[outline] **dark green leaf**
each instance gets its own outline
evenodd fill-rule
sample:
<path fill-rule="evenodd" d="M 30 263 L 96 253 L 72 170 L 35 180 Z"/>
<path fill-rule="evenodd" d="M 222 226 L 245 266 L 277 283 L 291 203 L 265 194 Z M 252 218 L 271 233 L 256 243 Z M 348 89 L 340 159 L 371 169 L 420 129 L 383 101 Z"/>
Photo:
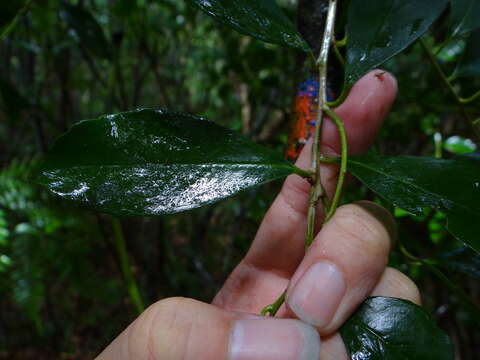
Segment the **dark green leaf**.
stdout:
<path fill-rule="evenodd" d="M 422 208 L 431 207 L 443 212 L 447 215 L 448 223 L 448 230 L 458 239 L 476 251 L 480 253 L 480 224 L 478 220 L 480 216 L 480 153 L 466 156 L 460 156 L 450 160 L 436 159 L 432 158 L 403 156 L 395 157 L 367 156 L 351 157 L 349 161 L 349 170 L 372 190 L 397 206 L 418 215 L 422 213 Z"/>
<path fill-rule="evenodd" d="M 69 27 L 73 30 L 81 44 L 85 49 L 95 56 L 105 59 L 111 58 L 110 46 L 99 23 L 95 19 L 90 12 L 80 6 L 75 6 L 65 3 L 62 5 L 62 15 Z"/>
<path fill-rule="evenodd" d="M 469 276 L 475 279 L 480 280 L 480 254 L 473 251 L 467 247 L 463 247 L 450 252 L 444 254 L 435 259 L 434 260 L 436 265 L 447 269 L 453 271 Z"/>
<path fill-rule="evenodd" d="M 189 0 L 203 11 L 212 16 L 217 20 L 233 28 L 243 34 L 250 35 L 263 41 L 301 49 L 308 50 L 308 46 L 296 30 L 290 21 L 278 6 L 274 0 L 245 0 L 241 1 L 235 0 Z"/>
<path fill-rule="evenodd" d="M 480 74 L 480 30 L 475 30 L 470 36 L 468 40 L 465 52 L 454 74 L 456 78 L 464 77 L 479 76 Z M 479 16 L 480 19 L 480 13 Z"/>
<path fill-rule="evenodd" d="M 367 72 L 383 63 L 390 58 L 403 50 L 427 31 L 429 27 L 441 14 L 447 5 L 448 0 L 373 0 L 368 2 L 368 7 L 364 0 L 350 0 L 347 29 L 348 38 L 347 51 L 346 82 L 352 84 Z"/>
<path fill-rule="evenodd" d="M 247 188 L 289 175 L 297 170 L 279 155 L 252 142 L 247 138 L 207 120 L 197 118 L 189 115 L 149 109 L 141 109 L 81 122 L 57 140 L 47 157 L 40 176 L 40 182 L 48 186 L 51 191 L 67 199 L 75 200 L 103 212 L 121 215 L 146 216 L 180 212 L 201 206 L 229 196 Z"/>
<path fill-rule="evenodd" d="M 462 35 L 472 31 L 480 28 L 480 2 L 477 0 L 451 0 L 452 4 L 452 13 L 453 31 L 454 35 Z"/>
<path fill-rule="evenodd" d="M 342 327 L 340 332 L 349 353 L 352 359 L 367 360 L 454 360 L 453 346 L 449 338 L 442 330 L 438 328 L 433 320 L 426 311 L 414 303 L 400 299 L 385 297 L 369 297 Z"/>

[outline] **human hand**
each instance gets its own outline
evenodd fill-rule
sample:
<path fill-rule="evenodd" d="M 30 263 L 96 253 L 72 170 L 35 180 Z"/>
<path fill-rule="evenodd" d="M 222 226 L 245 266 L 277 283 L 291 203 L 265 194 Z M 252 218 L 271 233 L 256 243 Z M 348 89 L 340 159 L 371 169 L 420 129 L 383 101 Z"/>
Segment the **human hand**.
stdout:
<path fill-rule="evenodd" d="M 370 202 L 361 202 L 340 207 L 333 218 L 316 234 L 315 240 L 305 255 L 304 242 L 310 184 L 294 174 L 287 179 L 280 193 L 266 215 L 248 253 L 234 271 L 210 305 L 189 299 L 177 298 L 165 299 L 151 306 L 99 355 L 98 360 L 168 359 L 288 360 L 298 359 L 347 360 L 348 356 L 337 330 L 369 295 L 397 297 L 420 303 L 418 290 L 411 280 L 396 270 L 386 267 L 389 252 L 395 237 L 395 224 L 390 214 L 384 209 Z M 375 71 L 362 78 L 352 89 L 347 101 L 336 110 L 344 120 L 351 154 L 359 154 L 368 150 L 396 95 L 396 82 L 388 73 L 378 78 Z M 324 126 L 321 151 L 328 156 L 338 156 L 339 140 L 335 126 L 327 121 Z M 264 306 L 273 302 L 287 288 L 286 305 L 279 310 L 278 319 L 256 316 Z M 330 195 L 334 192 L 338 169 L 335 165 L 323 165 L 322 170 L 323 184 Z M 308 170 L 311 145 L 309 141 L 296 165 Z M 324 216 L 320 208 L 317 216 Z"/>

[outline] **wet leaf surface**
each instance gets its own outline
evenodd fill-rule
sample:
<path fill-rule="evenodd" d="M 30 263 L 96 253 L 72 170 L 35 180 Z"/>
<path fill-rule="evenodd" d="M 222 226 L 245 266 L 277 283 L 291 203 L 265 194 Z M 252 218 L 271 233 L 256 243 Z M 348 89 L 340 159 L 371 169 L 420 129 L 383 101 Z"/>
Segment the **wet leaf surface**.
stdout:
<path fill-rule="evenodd" d="M 47 186 L 54 193 L 67 199 L 74 200 L 99 211 L 119 215 L 144 216 L 174 213 L 198 207 L 232 195 L 247 188 L 284 177 L 296 171 L 281 155 L 255 144 L 247 138 L 207 120 L 187 115 L 159 110 L 143 109 L 103 117 L 81 122 L 57 140 L 47 157 L 38 181 Z"/>
<path fill-rule="evenodd" d="M 454 355 L 453 347 L 447 335 L 437 327 L 432 318 L 419 306 L 405 300 L 386 297 L 372 297 L 367 299 L 346 323 L 342 327 L 340 332 L 351 358 L 357 360 L 454 360 Z"/>
<path fill-rule="evenodd" d="M 423 157 L 400 156 L 396 157 L 368 156 L 351 157 L 348 164 L 349 170 L 367 186 L 376 193 L 397 206 L 420 216 L 424 207 L 431 207 L 443 212 L 447 215 L 448 222 L 447 226 L 449 231 L 458 239 L 476 251 L 480 253 L 480 224 L 478 220 L 480 216 L 480 154 L 472 154 L 447 160 Z"/>
<path fill-rule="evenodd" d="M 427 31 L 430 26 L 441 14 L 448 4 L 448 0 L 373 0 L 368 2 L 368 7 L 364 0 L 351 0 L 348 11 L 347 32 L 348 36 L 347 49 L 346 79 L 347 83 L 352 84 L 367 72 L 380 65 L 403 50 Z"/>
<path fill-rule="evenodd" d="M 212 16 L 218 21 L 231 27 L 243 34 L 249 35 L 266 42 L 273 43 L 304 50 L 308 50 L 308 46 L 297 31 L 294 26 L 279 7 L 274 0 L 188 0 L 204 12 Z"/>

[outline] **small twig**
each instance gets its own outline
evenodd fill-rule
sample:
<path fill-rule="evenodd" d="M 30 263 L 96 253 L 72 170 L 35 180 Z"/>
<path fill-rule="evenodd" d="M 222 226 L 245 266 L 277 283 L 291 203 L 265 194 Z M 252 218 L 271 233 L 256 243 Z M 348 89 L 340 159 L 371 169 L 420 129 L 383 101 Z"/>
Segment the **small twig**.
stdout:
<path fill-rule="evenodd" d="M 473 128 L 478 138 L 480 138 L 480 133 L 472 123 L 472 120 L 468 114 L 464 105 L 465 98 L 462 102 L 462 98 L 457 94 L 457 92 L 448 78 L 442 69 L 434 56 L 430 50 L 424 39 L 419 39 L 419 41 L 430 62 L 434 68 L 441 81 L 445 84 L 455 101 L 460 107 L 465 118 Z M 474 100 L 478 96 L 480 96 L 480 94 L 474 94 Z M 467 99 L 467 102 L 474 101 Z"/>
<path fill-rule="evenodd" d="M 307 228 L 305 240 L 306 247 L 309 247 L 313 241 L 316 217 L 317 206 L 320 200 L 323 200 L 325 211 L 327 214 L 328 210 L 326 206 L 327 202 L 327 196 L 321 181 L 321 177 L 320 170 L 323 158 L 321 154 L 321 138 L 324 115 L 327 104 L 327 69 L 329 53 L 333 38 L 337 1 L 335 0 L 330 0 L 326 24 L 319 57 L 316 62 L 319 70 L 319 84 L 318 115 L 313 140 L 311 160 L 311 170 L 313 174 L 312 181 L 313 182 L 311 190 L 307 219 Z M 285 301 L 285 296 L 286 291 L 272 304 L 265 307 L 260 313 L 265 315 L 274 316 Z"/>
<path fill-rule="evenodd" d="M 332 119 L 337 127 L 340 136 L 341 144 L 341 158 L 340 169 L 335 193 L 332 202 L 325 219 L 325 222 L 328 222 L 333 216 L 339 204 L 345 180 L 345 176 L 347 171 L 348 149 L 348 144 L 345 129 L 343 122 L 339 116 L 333 111 L 327 108 L 323 109 L 327 115 Z"/>
<path fill-rule="evenodd" d="M 0 40 L 1 40 L 9 34 L 15 27 L 24 14 L 26 14 L 33 2 L 33 0 L 28 0 L 28 1 L 19 11 L 12 21 L 7 25 L 4 28 L 0 33 Z"/>
<path fill-rule="evenodd" d="M 127 288 L 130 298 L 138 313 L 143 312 L 144 308 L 143 302 L 141 298 L 137 283 L 134 277 L 129 259 L 129 257 L 125 242 L 125 238 L 122 229 L 120 221 L 116 218 L 112 218 L 112 223 L 113 235 L 112 240 L 119 259 L 122 272 Z"/>

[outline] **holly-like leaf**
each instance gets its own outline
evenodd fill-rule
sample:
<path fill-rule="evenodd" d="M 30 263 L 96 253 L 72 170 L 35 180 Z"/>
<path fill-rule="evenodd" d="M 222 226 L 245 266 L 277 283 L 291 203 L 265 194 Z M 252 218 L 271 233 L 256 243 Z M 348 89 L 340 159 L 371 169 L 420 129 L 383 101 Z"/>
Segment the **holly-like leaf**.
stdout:
<path fill-rule="evenodd" d="M 472 32 L 467 42 L 465 52 L 454 74 L 455 78 L 467 77 L 476 76 L 480 76 L 480 30 L 475 30 L 477 31 Z M 480 18 L 480 8 L 478 17 Z"/>
<path fill-rule="evenodd" d="M 411 302 L 400 299 L 385 297 L 370 297 L 361 306 L 342 327 L 340 332 L 351 358 L 360 360 L 454 360 L 454 353 L 452 343 L 446 334 L 438 328 L 433 320 L 425 310 Z"/>
<path fill-rule="evenodd" d="M 437 258 L 433 259 L 436 265 L 443 268 L 472 277 L 473 279 L 480 280 L 480 254 L 473 251 L 467 247 L 463 247 L 458 249 L 457 249 L 441 255 Z"/>
<path fill-rule="evenodd" d="M 453 35 L 462 35 L 480 28 L 480 2 L 477 0 L 451 0 L 453 30 Z"/>
<path fill-rule="evenodd" d="M 347 84 L 352 84 L 362 76 L 372 69 L 382 64 L 387 60 L 400 52 L 425 33 L 433 22 L 440 16 L 448 4 L 448 0 L 369 0 L 367 6 L 364 0 L 351 0 L 349 4 L 347 30 L 348 38 L 347 47 L 346 78 Z"/>
<path fill-rule="evenodd" d="M 92 54 L 97 57 L 105 59 L 110 59 L 111 57 L 110 45 L 106 38 L 102 28 L 90 12 L 89 12 L 84 8 L 78 5 L 76 6 L 63 2 L 61 14 L 68 25 L 78 38 L 78 40 L 83 47 Z"/>
<path fill-rule="evenodd" d="M 212 16 L 218 21 L 231 27 L 243 34 L 249 35 L 266 42 L 277 44 L 289 47 L 298 48 L 307 51 L 308 46 L 299 33 L 274 0 L 188 0 L 206 13 Z"/>
<path fill-rule="evenodd" d="M 280 178 L 299 171 L 280 155 L 251 141 L 247 138 L 207 120 L 188 115 L 159 110 L 141 109 L 80 122 L 57 140 L 48 154 L 40 174 L 39 182 L 47 186 L 54 193 L 67 199 L 74 200 L 99 211 L 118 215 L 135 216 L 147 216 L 180 212 L 198 207 L 232 195 L 244 189 Z"/>
<path fill-rule="evenodd" d="M 424 207 L 431 207 L 443 212 L 447 215 L 447 229 L 459 240 L 476 251 L 480 253 L 480 224 L 478 220 L 480 216 L 480 154 L 472 154 L 448 160 L 420 157 L 401 156 L 397 157 L 365 156 L 351 157 L 348 162 L 349 170 L 369 188 L 379 195 L 395 205 L 412 213 L 420 215 Z"/>

